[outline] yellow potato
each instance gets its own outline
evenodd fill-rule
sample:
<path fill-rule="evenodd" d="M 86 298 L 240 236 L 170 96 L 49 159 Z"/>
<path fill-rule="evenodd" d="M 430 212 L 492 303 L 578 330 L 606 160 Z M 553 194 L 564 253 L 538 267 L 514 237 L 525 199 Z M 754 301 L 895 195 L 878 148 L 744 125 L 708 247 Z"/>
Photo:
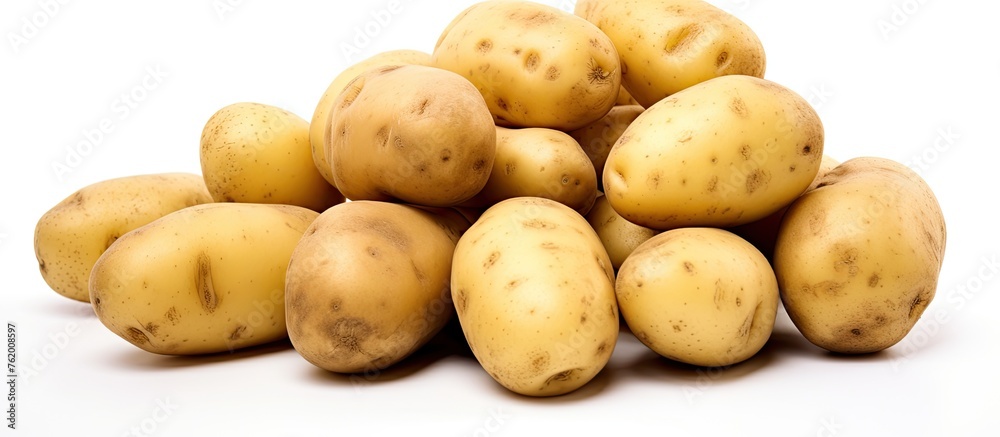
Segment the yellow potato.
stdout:
<path fill-rule="evenodd" d="M 487 210 L 463 236 L 456 247 L 452 275 L 452 294 L 460 323 L 469 345 L 480 364 L 500 384 L 517 393 L 533 396 L 553 396 L 570 392 L 586 384 L 605 366 L 615 346 L 619 329 L 611 263 L 600 241 L 584 219 L 568 207 L 552 200 L 537 198 L 516 198 L 501 202 Z"/>
<path fill-rule="evenodd" d="M 598 180 L 598 188 L 603 190 L 603 170 L 611 150 L 614 145 L 627 128 L 644 110 L 641 106 L 634 105 L 616 106 L 604 117 L 579 129 L 569 132 L 569 135 L 575 139 L 590 159 L 596 172 Z"/>
<path fill-rule="evenodd" d="M 309 362 L 323 369 L 341 373 L 377 372 L 401 360 L 422 346 L 442 328 L 453 314 L 449 284 L 453 251 L 460 236 L 470 224 L 456 212 L 447 210 L 426 211 L 412 206 L 368 201 L 355 201 L 336 206 L 323 213 L 311 226 L 292 255 L 286 279 L 286 309 L 289 336 L 296 350 Z"/>
<path fill-rule="evenodd" d="M 877 352 L 896 344 L 909 332 L 934 297 L 945 251 L 946 229 L 942 211 L 930 187 L 915 173 L 904 165 L 883 158 L 856 158 L 839 165 L 820 179 L 817 188 L 802 196 L 789 207 L 782 222 L 775 247 L 774 264 L 784 304 L 792 321 L 809 341 L 830 351 L 849 354 Z"/>
<path fill-rule="evenodd" d="M 621 106 L 638 105 L 638 103 L 628 92 L 624 87 L 621 87 L 619 91 L 618 97 L 616 101 L 616 106 Z"/>
<path fill-rule="evenodd" d="M 517 197 L 543 197 L 565 204 L 583 215 L 591 209 L 597 194 L 597 178 L 592 164 L 578 143 L 565 132 L 543 128 L 509 129 L 497 126 L 496 154 L 489 180 L 481 191 L 463 205 L 473 207 L 488 207 L 502 200 Z"/>
<path fill-rule="evenodd" d="M 353 200 L 401 201 L 428 206 L 455 206 L 469 199 L 481 190 L 488 180 L 496 152 L 496 132 L 488 109 L 482 97 L 468 81 L 455 73 L 426 66 L 409 65 L 377 68 L 358 76 L 335 101 L 336 108 L 330 121 L 330 157 L 334 179 L 344 195 Z"/>
<path fill-rule="evenodd" d="M 605 196 L 600 196 L 586 217 L 588 222 L 597 234 L 608 254 L 613 266 L 617 270 L 632 252 L 642 243 L 656 235 L 657 231 L 639 226 L 624 219 L 613 209 Z"/>
<path fill-rule="evenodd" d="M 484 97 L 497 125 L 509 127 L 543 127 L 564 130 L 576 129 L 603 117 L 615 105 L 621 85 L 621 71 L 617 52 L 611 40 L 596 27 L 585 20 L 553 7 L 525 1 L 494 1 L 476 3 L 456 17 L 441 35 L 432 54 L 433 65 L 461 74 L 474 84 Z"/>
<path fill-rule="evenodd" d="M 766 258 L 750 244 L 730 232 L 708 228 L 686 228 L 667 231 L 650 239 L 638 247 L 622 266 L 616 284 L 616 292 L 623 318 L 637 338 L 657 353 L 673 360 L 699 366 L 726 366 L 746 360 L 756 354 L 768 340 L 773 329 L 779 298 L 775 276 Z"/>
<path fill-rule="evenodd" d="M 328 120 L 330 119 L 334 101 L 352 80 L 369 69 L 393 65 L 430 65 L 430 54 L 415 50 L 393 50 L 374 55 L 349 67 L 335 77 L 322 96 L 314 111 L 309 130 L 309 138 L 314 164 L 322 176 L 331 184 L 335 184 L 325 144 L 329 131 L 327 127 Z"/>
<path fill-rule="evenodd" d="M 276 107 L 255 103 L 237 103 L 222 108 L 211 117 L 204 128 L 201 139 L 201 165 L 206 184 L 216 202 L 288 204 L 321 211 L 344 200 L 343 196 L 321 176 L 315 167 L 309 145 L 309 125 L 302 118 Z"/>
<path fill-rule="evenodd" d="M 122 236 L 96 261 L 90 281 L 91 303 L 100 321 L 114 333 L 141 349 L 158 354 L 185 355 L 223 352 L 279 340 L 286 337 L 284 309 L 284 290 L 286 269 L 293 250 L 303 233 L 318 214 L 305 208 L 283 205 L 217 203 L 190 207 L 168 215 Z"/>
<path fill-rule="evenodd" d="M 744 75 L 763 78 L 766 66 L 765 52 L 756 34 L 744 23 L 734 16 L 706 2 L 699 0 L 579 0 L 576 4 L 576 14 L 595 24 L 611 39 L 621 55 L 622 84 L 638 103 L 647 108 L 664 98 L 689 87 L 716 77 L 727 75 Z"/>
<path fill-rule="evenodd" d="M 63 200 L 42 216 L 35 227 L 34 246 L 40 272 L 49 287 L 65 297 L 89 303 L 88 283 L 93 265 L 104 251 L 123 234 L 172 212 L 195 205 L 213 202 L 200 175 L 180 173 L 131 176 L 108 180 L 85 187 Z"/>
<path fill-rule="evenodd" d="M 771 259 L 774 251 L 774 247 L 781 221 L 788 207 L 786 207 L 762 219 L 730 229 L 730 231 L 745 239 L 756 247 L 767 257 Z M 841 163 L 834 159 L 824 155 L 822 159 L 819 172 L 807 189 L 803 195 L 815 189 L 824 175 Z"/>
<path fill-rule="evenodd" d="M 758 220 L 788 205 L 808 187 L 819 170 L 824 144 L 824 127 L 813 108 L 801 97 L 792 91 L 770 81 L 747 76 L 723 76 L 696 85 L 663 100 L 644 111 L 626 130 L 611 150 L 603 173 L 605 193 L 615 210 L 628 220 L 646 227 L 663 230 L 684 227 L 730 227 Z"/>

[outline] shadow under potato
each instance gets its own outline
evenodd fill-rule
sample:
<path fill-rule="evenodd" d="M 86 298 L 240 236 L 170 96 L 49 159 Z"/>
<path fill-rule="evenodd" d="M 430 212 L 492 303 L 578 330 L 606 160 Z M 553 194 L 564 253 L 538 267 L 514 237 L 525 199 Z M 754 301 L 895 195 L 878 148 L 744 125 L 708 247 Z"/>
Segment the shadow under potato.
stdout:
<path fill-rule="evenodd" d="M 183 368 L 250 359 L 255 357 L 291 351 L 293 347 L 288 339 L 278 341 L 231 351 L 227 351 L 209 354 L 197 355 L 162 355 L 148 352 L 134 347 L 130 347 L 114 358 L 115 363 L 124 367 L 157 370 Z"/>

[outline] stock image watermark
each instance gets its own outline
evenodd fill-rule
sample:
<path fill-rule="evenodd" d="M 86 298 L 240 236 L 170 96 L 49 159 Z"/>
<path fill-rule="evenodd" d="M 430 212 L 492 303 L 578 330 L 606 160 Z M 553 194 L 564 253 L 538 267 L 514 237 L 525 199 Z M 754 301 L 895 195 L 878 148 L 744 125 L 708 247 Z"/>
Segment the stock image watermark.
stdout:
<path fill-rule="evenodd" d="M 10 31 L 7 35 L 7 39 L 15 54 L 19 54 L 21 50 L 30 44 L 31 40 L 38 36 L 63 11 L 63 7 L 70 3 L 70 0 L 40 0 L 36 2 L 37 8 L 28 14 L 20 18 L 16 31 Z"/>
<path fill-rule="evenodd" d="M 7 241 L 9 239 L 9 235 L 0 228 L 0 247 L 4 247 L 3 246 Z"/>
<path fill-rule="evenodd" d="M 843 424 L 839 423 L 835 417 L 827 417 L 820 420 L 819 425 L 811 435 L 818 437 L 833 437 L 841 434 L 842 432 Z"/>
<path fill-rule="evenodd" d="M 902 0 L 904 1 L 892 3 L 887 14 L 884 17 L 877 20 L 876 24 L 884 40 L 888 42 L 894 34 L 898 32 L 912 20 L 929 0 Z"/>
<path fill-rule="evenodd" d="M 963 310 L 967 304 L 977 297 L 996 277 L 1000 269 L 996 254 L 981 257 L 979 264 L 967 278 L 948 289 L 939 299 L 943 298 L 948 306 L 935 310 L 933 314 L 924 314 L 921 319 L 899 344 L 893 347 L 901 353 L 889 361 L 894 371 L 898 371 L 916 354 L 930 343 L 953 318 L 955 314 Z"/>
<path fill-rule="evenodd" d="M 256 330 L 266 325 L 274 325 L 276 317 L 284 317 L 284 291 L 281 289 L 273 289 L 268 298 L 254 301 L 253 306 L 254 310 L 244 317 L 237 318 L 236 322 L 237 326 L 232 332 L 226 334 L 224 341 L 229 352 L 232 353 L 243 346 L 246 341 L 254 338 Z"/>
<path fill-rule="evenodd" d="M 246 0 L 213 0 L 211 7 L 220 21 L 225 21 L 228 15 L 236 11 L 236 9 L 246 3 Z"/>
<path fill-rule="evenodd" d="M 17 388 L 18 377 L 17 332 L 17 327 L 15 323 L 9 321 L 7 324 L 7 357 L 6 362 L 8 393 L 6 397 L 7 403 L 6 415 L 7 428 L 16 430 L 17 424 Z"/>
<path fill-rule="evenodd" d="M 63 157 L 52 162 L 51 167 L 52 172 L 59 182 L 65 181 L 66 177 L 71 174 L 82 165 L 85 159 L 92 155 L 119 126 L 133 115 L 143 102 L 149 99 L 150 95 L 162 85 L 164 80 L 171 75 L 159 65 L 145 66 L 142 78 L 135 84 L 115 98 L 111 103 L 108 110 L 108 114 L 100 118 L 95 124 L 90 127 L 82 129 L 80 139 L 74 144 L 66 146 Z"/>
<path fill-rule="evenodd" d="M 360 59 L 357 56 L 362 54 L 364 49 L 368 47 L 374 40 L 378 38 L 387 27 L 392 23 L 395 16 L 403 12 L 403 8 L 399 0 L 390 0 L 383 7 L 374 9 L 369 12 L 370 19 L 364 23 L 354 27 L 352 35 L 349 40 L 341 43 L 340 48 L 346 62 L 352 64 Z"/>
<path fill-rule="evenodd" d="M 503 428 L 513 417 L 507 413 L 500 407 L 489 409 L 488 413 L 481 426 L 475 429 L 471 434 L 472 437 L 487 437 L 495 435 L 500 432 Z"/>
<path fill-rule="evenodd" d="M 58 359 L 71 343 L 76 338 L 80 335 L 81 331 L 76 322 L 68 322 L 62 330 L 52 333 L 47 336 L 47 341 L 40 347 L 33 350 L 25 355 L 26 365 L 23 370 L 19 375 L 27 383 L 38 376 L 48 368 L 52 362 Z"/>
<path fill-rule="evenodd" d="M 155 399 L 155 403 L 149 415 L 137 421 L 124 432 L 119 435 L 123 437 L 145 437 L 155 435 L 160 428 L 169 418 L 175 414 L 179 407 L 172 401 L 170 397 Z"/>
<path fill-rule="evenodd" d="M 954 148 L 962 138 L 961 134 L 953 127 L 949 127 L 938 129 L 932 144 L 926 147 L 919 153 L 915 155 L 908 160 L 904 164 L 919 175 L 923 177 L 943 156 Z"/>

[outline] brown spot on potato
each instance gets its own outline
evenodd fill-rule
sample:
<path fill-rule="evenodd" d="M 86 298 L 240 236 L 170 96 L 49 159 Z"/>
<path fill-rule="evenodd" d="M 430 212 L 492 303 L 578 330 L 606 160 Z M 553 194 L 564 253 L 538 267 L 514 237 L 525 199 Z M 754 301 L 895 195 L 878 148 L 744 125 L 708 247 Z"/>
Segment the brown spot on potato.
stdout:
<path fill-rule="evenodd" d="M 486 161 L 482 159 L 475 161 L 472 168 L 475 173 L 482 173 L 486 168 Z"/>
<path fill-rule="evenodd" d="M 562 371 L 552 375 L 545 381 L 544 385 L 547 386 L 554 382 L 558 382 L 569 381 L 573 376 L 576 372 L 584 370 L 580 368 L 575 368 Z"/>
<path fill-rule="evenodd" d="M 671 326 L 674 332 L 682 332 L 682 327 L 679 325 L 675 324 Z"/>
<path fill-rule="evenodd" d="M 455 301 L 456 309 L 460 312 L 464 313 L 467 308 L 468 303 L 467 302 L 467 295 L 465 289 L 459 289 L 456 294 Z"/>
<path fill-rule="evenodd" d="M 370 246 L 366 248 L 366 251 L 369 255 L 370 256 L 374 258 L 378 258 L 380 255 L 380 251 L 375 247 Z"/>
<path fill-rule="evenodd" d="M 719 53 L 716 59 L 716 68 L 721 69 L 725 68 L 730 62 L 730 56 L 727 51 L 723 51 Z"/>
<path fill-rule="evenodd" d="M 502 98 L 497 98 L 496 100 L 496 104 L 498 108 L 506 112 L 509 112 L 509 110 L 507 102 Z"/>
<path fill-rule="evenodd" d="M 502 255 L 498 252 L 494 250 L 487 258 L 484 262 L 483 265 L 484 269 L 487 269 L 493 266 L 500 257 Z"/>
<path fill-rule="evenodd" d="M 849 248 L 841 253 L 839 259 L 834 264 L 834 270 L 839 273 L 843 273 L 845 272 L 851 277 L 853 277 L 859 273 L 860 269 L 856 264 L 858 256 L 858 250 L 854 248 Z"/>
<path fill-rule="evenodd" d="M 146 344 L 150 342 L 148 337 L 143 331 L 138 328 L 134 327 L 129 327 L 124 333 L 127 340 L 134 344 L 139 345 Z"/>
<path fill-rule="evenodd" d="M 740 148 L 740 153 L 744 160 L 750 160 L 752 154 L 752 150 L 750 146 L 747 144 L 743 144 Z"/>
<path fill-rule="evenodd" d="M 912 318 L 919 317 L 930 302 L 930 298 L 927 294 L 926 290 L 921 290 L 918 294 L 910 303 L 908 317 L 912 319 Z"/>
<path fill-rule="evenodd" d="M 855 336 L 860 336 L 862 335 L 862 331 L 861 330 L 857 328 L 852 328 L 854 329 L 851 329 L 850 333 Z"/>
<path fill-rule="evenodd" d="M 532 361 L 531 365 L 533 369 L 536 373 L 540 372 L 546 368 L 549 364 L 550 360 L 550 356 L 548 352 L 543 352 L 542 354 L 535 357 Z"/>
<path fill-rule="evenodd" d="M 232 331 L 229 337 L 230 342 L 231 341 L 236 341 L 242 338 L 243 334 L 246 330 L 246 326 L 244 325 L 239 325 Z"/>
<path fill-rule="evenodd" d="M 540 248 L 547 250 L 559 250 L 560 248 L 556 243 L 549 241 L 540 244 Z"/>
<path fill-rule="evenodd" d="M 516 164 L 512 162 L 509 162 L 505 164 L 505 170 L 504 168 L 505 175 L 509 176 L 510 175 L 517 169 Z"/>
<path fill-rule="evenodd" d="M 709 181 L 707 186 L 707 190 L 709 193 L 713 193 L 717 190 L 718 186 L 719 179 L 718 176 L 712 176 L 712 177 Z"/>
<path fill-rule="evenodd" d="M 876 273 L 874 273 L 869 277 L 868 282 L 868 286 L 873 288 L 877 286 L 880 280 L 880 276 Z"/>
<path fill-rule="evenodd" d="M 340 318 L 329 325 L 328 329 L 329 339 L 333 344 L 333 349 L 334 353 L 344 350 L 354 354 L 363 352 L 362 345 L 366 339 L 372 335 L 374 331 L 368 323 L 361 319 L 357 318 Z"/>
<path fill-rule="evenodd" d="M 694 23 L 687 25 L 667 34 L 667 40 L 664 46 L 664 52 L 669 55 L 677 55 L 698 44 L 695 44 L 702 32 L 701 25 Z"/>
<path fill-rule="evenodd" d="M 178 325 L 180 318 L 180 316 L 176 308 L 172 306 L 167 311 L 164 316 L 170 323 L 172 325 Z"/>
<path fill-rule="evenodd" d="M 523 226 L 527 228 L 540 229 L 553 229 L 557 228 L 557 225 L 553 223 L 538 219 L 526 220 L 528 221 L 523 222 Z"/>
<path fill-rule="evenodd" d="M 517 279 L 516 279 L 509 281 L 505 287 L 508 291 L 514 289 L 518 287 L 523 283 L 525 282 L 525 279 L 521 278 Z"/>
<path fill-rule="evenodd" d="M 197 272 L 196 270 L 195 287 L 202 307 L 209 313 L 214 312 L 219 303 L 219 296 L 215 293 L 211 269 L 211 261 L 207 254 L 203 252 L 199 254 L 196 264 Z"/>
<path fill-rule="evenodd" d="M 534 52 L 530 52 L 525 58 L 524 65 L 524 69 L 530 73 L 532 73 L 536 71 L 538 67 L 540 62 L 540 58 L 538 54 Z"/>
<path fill-rule="evenodd" d="M 423 115 L 430 104 L 430 99 L 425 98 L 411 109 L 411 113 L 415 113 L 417 115 Z"/>
<path fill-rule="evenodd" d="M 451 150 L 449 149 L 443 149 L 441 153 L 440 158 L 442 162 L 446 162 L 450 161 L 451 157 Z"/>
<path fill-rule="evenodd" d="M 591 59 L 590 63 L 588 65 L 589 72 L 588 73 L 588 77 L 589 83 L 594 84 L 605 84 L 610 82 L 610 77 L 613 72 L 605 71 L 603 67 L 597 64 L 595 60 Z"/>
<path fill-rule="evenodd" d="M 756 169 L 747 176 L 746 183 L 746 190 L 747 194 L 752 194 L 759 189 L 765 186 L 769 183 L 769 177 L 762 169 Z"/>
<path fill-rule="evenodd" d="M 737 297 L 735 300 L 735 303 L 737 307 L 741 307 L 742 303 L 742 302 L 741 298 Z"/>
<path fill-rule="evenodd" d="M 546 71 L 545 79 L 549 81 L 555 81 L 560 77 L 561 73 L 558 68 L 554 66 L 550 66 Z"/>
<path fill-rule="evenodd" d="M 738 337 L 745 337 L 749 335 L 752 330 L 753 324 L 757 310 L 757 307 L 748 316 L 744 321 L 739 329 L 738 333 Z"/>
<path fill-rule="evenodd" d="M 688 273 L 693 275 L 695 273 L 694 266 L 690 261 L 684 261 L 683 266 L 684 270 Z"/>
<path fill-rule="evenodd" d="M 151 322 L 145 325 L 145 330 L 151 334 L 149 335 L 151 335 L 155 336 L 159 326 Z"/>
<path fill-rule="evenodd" d="M 580 315 L 580 323 L 582 324 L 586 323 L 588 319 L 586 313 Z"/>
<path fill-rule="evenodd" d="M 747 118 L 749 114 L 747 106 L 743 99 L 736 97 L 732 99 L 729 106 L 733 113 L 734 113 L 740 118 Z"/>
<path fill-rule="evenodd" d="M 38 262 L 38 266 L 39 270 L 43 275 L 47 273 L 47 269 L 46 264 L 44 260 L 39 260 Z"/>
<path fill-rule="evenodd" d="M 493 48 L 493 44 L 491 40 L 487 39 L 483 39 L 478 42 L 476 47 L 478 51 L 482 54 L 486 54 Z"/>
<path fill-rule="evenodd" d="M 110 235 L 109 236 L 106 242 L 105 249 L 106 251 L 119 237 L 120 239 L 120 235 L 114 233 Z"/>
<path fill-rule="evenodd" d="M 828 280 L 811 285 L 806 285 L 804 288 L 804 292 L 819 296 L 820 293 L 837 295 L 844 287 L 845 283 Z"/>
<path fill-rule="evenodd" d="M 338 297 L 333 298 L 331 301 L 329 305 L 329 306 L 332 312 L 339 312 L 341 308 L 342 304 L 342 299 Z"/>
<path fill-rule="evenodd" d="M 808 145 L 803 146 L 801 150 L 801 154 L 804 155 L 809 155 L 813 153 L 813 149 L 812 145 L 806 144 Z"/>
<path fill-rule="evenodd" d="M 595 355 L 600 356 L 604 354 L 607 349 L 607 343 L 606 341 L 602 341 L 597 347 Z"/>

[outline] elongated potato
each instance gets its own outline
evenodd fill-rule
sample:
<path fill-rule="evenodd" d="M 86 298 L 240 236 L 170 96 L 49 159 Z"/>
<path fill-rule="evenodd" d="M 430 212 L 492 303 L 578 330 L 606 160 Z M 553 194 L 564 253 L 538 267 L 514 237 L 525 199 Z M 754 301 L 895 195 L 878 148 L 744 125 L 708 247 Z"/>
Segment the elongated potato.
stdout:
<path fill-rule="evenodd" d="M 219 202 L 286 204 L 301 206 L 318 212 L 344 201 L 344 197 L 315 169 L 309 145 L 309 127 L 307 122 L 296 115 L 273 106 L 254 103 L 236 103 L 220 109 L 207 122 L 202 132 L 200 153 L 202 170 L 205 182 L 214 199 Z"/>
<path fill-rule="evenodd" d="M 764 48 L 755 33 L 744 23 L 734 16 L 702 0 L 579 0 L 576 4 L 576 14 L 597 25 L 613 42 L 621 56 L 622 84 L 638 103 L 647 108 L 664 98 L 689 87 L 716 77 L 727 75 L 744 75 L 763 78 L 766 65 Z"/>
<path fill-rule="evenodd" d="M 585 20 L 556 8 L 527 1 L 492 0 L 475 4 L 456 17 L 441 35 L 432 54 L 433 65 L 463 75 L 476 86 L 485 99 L 497 125 L 508 127 L 543 127 L 564 130 L 576 129 L 603 117 L 615 104 L 620 90 L 621 74 L 618 54 L 612 41 L 596 27 Z"/>
<path fill-rule="evenodd" d="M 773 261 L 785 307 L 795 325 L 810 342 L 830 351 L 853 354 L 876 352 L 896 344 L 910 331 L 934 297 L 945 252 L 946 230 L 943 213 L 930 187 L 915 173 L 904 165 L 883 158 L 856 158 L 839 165 L 820 179 L 817 188 L 802 196 L 789 207 L 780 226 Z"/>
<path fill-rule="evenodd" d="M 814 179 L 820 166 L 824 143 L 824 130 L 820 119 L 808 102 L 791 90 L 769 81 L 747 76 L 723 76 L 696 85 L 661 101 L 644 111 L 626 130 L 611 150 L 604 171 L 604 191 L 616 211 L 631 222 L 650 228 L 664 230 L 682 227 L 730 227 L 758 220 L 786 206 L 802 193 Z"/>
<path fill-rule="evenodd" d="M 618 312 L 614 294 L 612 266 L 606 252 L 594 232 L 583 218 L 568 207 L 552 200 L 537 198 L 516 198 L 501 202 L 486 211 L 461 239 L 455 251 L 452 275 L 452 293 L 463 332 L 477 360 L 496 381 L 513 392 L 533 396 L 553 396 L 573 391 L 590 381 L 606 364 L 616 343 L 618 332 Z"/>
<path fill-rule="evenodd" d="M 644 110 L 641 106 L 634 105 L 616 106 L 606 115 L 600 119 L 581 128 L 570 132 L 569 133 L 579 144 L 591 161 L 595 170 L 598 180 L 598 188 L 603 190 L 603 171 L 608 157 L 613 146 L 628 127 Z"/>
<path fill-rule="evenodd" d="M 621 267 L 616 284 L 616 293 L 624 319 L 638 339 L 657 353 L 673 360 L 700 366 L 728 366 L 745 360 L 756 354 L 769 339 L 774 325 L 779 299 L 778 288 L 774 273 L 766 258 L 750 244 L 730 232 L 709 228 L 685 228 L 667 231 L 648 240 L 637 248 Z"/>
<path fill-rule="evenodd" d="M 124 177 L 96 183 L 79 190 L 56 205 L 39 219 L 34 232 L 34 246 L 40 272 L 49 287 L 65 297 L 89 303 L 88 281 L 94 264 L 105 250 L 121 236 L 132 230 L 170 213 L 191 206 L 213 202 L 201 176 L 187 173 L 172 173 Z"/>
<path fill-rule="evenodd" d="M 564 204 L 584 215 L 591 209 L 597 194 L 597 177 L 590 160 L 575 140 L 564 132 L 543 128 L 509 129 L 497 126 L 496 156 L 490 176 L 483 190 L 463 205 L 471 207 L 488 207 L 503 200 L 516 197 L 544 197 Z"/>
<path fill-rule="evenodd" d="M 318 171 L 331 185 L 335 183 L 333 177 L 327 149 L 325 145 L 329 132 L 327 123 L 332 114 L 335 99 L 347 86 L 355 78 L 366 71 L 374 68 L 395 65 L 430 65 L 430 54 L 415 50 L 393 50 L 374 55 L 347 68 L 335 77 L 321 97 L 314 111 L 309 128 L 309 139 L 314 163 Z"/>
<path fill-rule="evenodd" d="M 96 261 L 90 281 L 91 303 L 100 321 L 114 333 L 141 349 L 158 354 L 181 355 L 202 354 L 229 351 L 285 338 L 284 293 L 286 269 L 293 250 L 303 233 L 318 214 L 305 208 L 283 205 L 217 203 L 191 207 L 168 215 L 122 236 Z"/>
<path fill-rule="evenodd" d="M 355 201 L 336 206 L 323 213 L 312 225 L 292 255 L 286 281 L 286 310 L 289 336 L 296 350 L 309 362 L 326 370 L 344 373 L 377 372 L 401 360 L 422 346 L 444 326 L 453 314 L 449 284 L 453 251 L 460 236 L 470 224 L 455 211 L 441 209 L 430 211 L 406 205 L 367 201 Z"/>
<path fill-rule="evenodd" d="M 496 152 L 496 131 L 483 98 L 467 80 L 453 72 L 425 66 L 409 65 L 377 68 L 366 72 L 351 82 L 347 89 L 337 97 L 333 114 L 328 126 L 330 130 L 329 155 L 336 184 L 347 197 L 354 200 L 402 201 L 425 206 L 455 206 L 469 199 L 481 190 L 488 180 Z"/>

